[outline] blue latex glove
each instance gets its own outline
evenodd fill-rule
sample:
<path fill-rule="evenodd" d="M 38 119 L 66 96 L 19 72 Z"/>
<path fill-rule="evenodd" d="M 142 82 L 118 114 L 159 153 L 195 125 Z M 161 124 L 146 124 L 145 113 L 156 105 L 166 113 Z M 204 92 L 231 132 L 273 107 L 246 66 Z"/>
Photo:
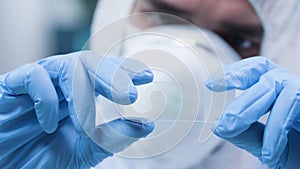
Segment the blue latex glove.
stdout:
<path fill-rule="evenodd" d="M 147 136 L 153 129 L 153 123 L 150 123 L 143 119 L 119 119 L 95 127 L 95 110 L 94 95 L 101 95 L 115 102 L 122 104 L 131 104 L 137 99 L 137 92 L 134 85 L 138 85 L 148 83 L 153 80 L 153 75 L 149 69 L 143 64 L 133 60 L 116 57 L 116 58 L 104 58 L 99 66 L 100 56 L 93 52 L 86 51 L 47 58 L 37 62 L 23 66 L 0 77 L 0 168 L 88 168 L 97 164 L 101 161 L 114 153 L 121 151 L 140 138 Z"/>
<path fill-rule="evenodd" d="M 226 67 L 221 71 L 213 75 L 207 80 L 206 85 L 209 89 L 219 92 L 234 89 L 239 89 L 243 90 L 247 89 L 244 93 L 231 102 L 226 108 L 219 122 L 214 128 L 215 134 L 248 151 L 257 157 L 271 168 L 290 168 L 292 169 L 299 168 L 300 162 L 298 159 L 300 155 L 299 112 L 300 114 L 300 78 L 291 74 L 286 70 L 279 67 L 266 58 L 262 57 L 253 57 L 235 63 Z M 270 111 L 266 125 L 258 122 L 259 118 Z"/>

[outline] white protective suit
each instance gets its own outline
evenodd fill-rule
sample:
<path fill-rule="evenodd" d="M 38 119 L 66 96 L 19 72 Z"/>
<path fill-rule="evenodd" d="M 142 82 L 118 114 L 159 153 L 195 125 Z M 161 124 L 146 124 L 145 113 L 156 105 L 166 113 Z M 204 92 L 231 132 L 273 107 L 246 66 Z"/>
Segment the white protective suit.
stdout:
<path fill-rule="evenodd" d="M 247 153 L 212 135 L 209 129 L 209 120 L 216 120 L 220 114 L 225 103 L 229 101 L 232 97 L 231 93 L 217 95 L 207 90 L 204 83 L 209 74 L 221 68 L 223 64 L 230 64 L 239 59 L 238 55 L 221 39 L 213 33 L 206 31 L 201 31 L 190 25 L 180 25 L 158 26 L 142 32 L 151 32 L 150 34 L 128 38 L 124 42 L 116 45 L 113 41 L 123 40 L 123 38 L 129 34 L 126 29 L 125 22 L 120 21 L 119 26 L 111 26 L 115 21 L 130 14 L 134 1 L 110 0 L 103 0 L 99 4 L 95 13 L 91 42 L 92 49 L 102 54 L 110 56 L 122 56 L 135 58 L 144 62 L 153 69 L 155 77 L 154 84 L 139 88 L 139 100 L 131 107 L 120 107 L 110 103 L 104 99 L 99 98 L 100 105 L 107 105 L 99 108 L 101 113 L 109 112 L 109 115 L 104 115 L 104 120 L 109 120 L 114 118 L 121 114 L 130 116 L 132 111 L 139 110 L 147 113 L 141 116 L 155 120 L 156 127 L 154 132 L 147 138 L 136 143 L 125 151 L 118 154 L 111 158 L 105 160 L 95 168 L 113 169 L 117 168 L 128 169 L 136 168 L 147 169 L 161 169 L 170 168 L 174 169 L 199 168 L 221 169 L 238 168 L 248 169 L 257 168 L 263 168 L 256 159 Z M 158 88 L 164 93 L 165 100 L 159 95 L 150 94 Z M 165 110 L 162 114 L 158 108 L 154 105 L 159 105 L 165 101 Z M 176 114 L 177 108 L 179 104 L 183 105 L 181 111 Z M 195 54 L 200 60 L 193 58 Z M 120 30 L 120 24 L 125 31 Z M 196 114 L 193 114 L 195 108 L 197 108 Z M 110 11 L 113 9 L 119 9 L 112 12 Z M 108 33 L 110 38 L 105 37 Z M 170 71 L 165 74 L 164 71 Z M 149 52 L 143 51 L 153 50 Z M 193 53 L 195 50 L 197 54 Z M 174 78 L 175 82 L 171 80 Z"/>
<path fill-rule="evenodd" d="M 265 32 L 263 40 L 261 55 L 269 58 L 280 66 L 288 69 L 292 74 L 300 75 L 299 64 L 300 66 L 300 59 L 299 55 L 300 51 L 300 36 L 299 32 L 300 24 L 299 20 L 300 16 L 300 2 L 297 0 L 271 0 L 267 1 L 259 0 L 249 0 L 252 5 L 256 11 L 260 18 Z"/>

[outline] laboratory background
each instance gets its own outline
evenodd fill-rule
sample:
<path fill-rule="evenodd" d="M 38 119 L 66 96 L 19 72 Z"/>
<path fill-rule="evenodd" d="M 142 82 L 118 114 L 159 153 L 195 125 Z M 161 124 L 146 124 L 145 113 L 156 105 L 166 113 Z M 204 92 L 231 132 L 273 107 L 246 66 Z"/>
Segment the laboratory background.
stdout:
<path fill-rule="evenodd" d="M 0 75 L 6 79 L 12 70 L 22 75 L 22 65 L 34 62 L 38 66 L 42 65 L 48 73 L 59 68 L 58 74 L 63 74 L 67 82 L 55 84 L 54 89 L 60 98 L 58 106 L 65 116 L 55 134 L 49 134 L 38 127 L 40 134 L 18 147 L 12 140 L 30 136 L 31 125 L 41 123 L 34 118 L 23 120 L 22 115 L 35 115 L 32 106 L 36 104 L 27 94 L 10 93 L 5 85 L 1 89 L 9 94 L 0 99 L 0 109 L 11 116 L 0 116 L 4 121 L 0 126 L 9 126 L 1 128 L 2 146 L 11 150 L 0 149 L 0 153 L 10 166 L 19 165 L 35 166 L 37 164 L 53 168 L 62 168 L 66 166 L 76 168 L 107 169 L 129 169 L 133 168 L 150 169 L 203 169 L 229 169 L 233 168 L 256 169 L 277 168 L 281 165 L 289 169 L 298 169 L 300 131 L 297 108 L 288 106 L 299 106 L 299 76 L 299 45 L 298 34 L 300 10 L 300 3 L 295 0 L 286 1 L 278 0 L 263 1 L 257 0 L 241 1 L 238 5 L 225 5 L 231 1 L 223 1 L 224 11 L 202 13 L 193 5 L 193 1 L 198 5 L 203 2 L 195 0 L 142 0 L 31 0 L 24 1 L 10 0 L 1 0 L 0 5 Z M 124 84 L 120 89 L 121 93 L 127 95 L 123 105 L 116 101 L 111 93 L 116 79 Z M 99 75 L 105 79 L 99 88 L 108 86 L 103 93 L 96 91 L 95 86 L 90 85 L 91 77 Z M 95 135 L 99 143 L 92 138 L 85 137 L 91 124 L 101 129 Z M 127 84 L 132 84 L 135 99 L 129 98 L 131 94 Z M 139 70 L 143 70 L 138 83 L 133 84 Z M 121 68 L 123 77 L 116 78 L 114 72 Z M 66 148 L 71 139 L 79 147 Z M 27 133 L 17 129 L 22 125 L 30 129 Z M 40 83 L 30 89 L 35 93 L 40 88 Z M 237 17 L 236 13 L 242 13 L 244 8 L 249 10 L 243 15 Z M 76 59 L 84 66 L 79 68 L 74 64 Z M 93 52 L 85 52 L 71 53 L 92 48 Z M 6 161 L 0 159 L 0 165 L 7 167 Z M 83 114 L 91 108 L 95 114 Z M 6 106 L 15 111 L 6 111 Z M 273 116 L 269 116 L 271 110 L 275 112 Z M 10 120 L 21 123 L 10 124 Z M 121 130 L 111 130 L 111 126 Z M 66 76 L 73 73 L 79 76 Z M 77 112 L 76 105 L 82 110 Z M 253 19 L 242 19 L 247 16 Z M 56 144 L 45 144 L 49 141 Z M 208 3 L 218 1 L 202 1 Z M 251 57 L 261 55 L 267 57 Z M 87 73 L 86 68 L 93 71 Z M 81 124 L 86 119 L 91 120 Z M 233 130 L 235 134 L 230 135 Z"/>
<path fill-rule="evenodd" d="M 80 51 L 88 39 L 90 34 L 90 25 L 92 20 L 93 12 L 97 4 L 97 0 L 62 0 L 48 0 L 44 1 L 34 0 L 19 1 L 15 0 L 4 0 L 0 2 L 0 49 L 1 61 L 0 74 L 10 71 L 24 64 L 33 62 L 48 56 L 68 53 L 76 51 Z"/>

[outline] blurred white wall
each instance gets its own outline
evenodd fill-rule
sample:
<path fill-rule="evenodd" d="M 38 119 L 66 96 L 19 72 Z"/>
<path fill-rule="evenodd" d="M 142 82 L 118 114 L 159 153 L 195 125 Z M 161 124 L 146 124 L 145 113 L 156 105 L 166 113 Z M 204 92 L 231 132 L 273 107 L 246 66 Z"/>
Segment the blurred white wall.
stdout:
<path fill-rule="evenodd" d="M 80 24 L 79 20 L 82 20 L 83 14 L 82 5 L 80 0 L 37 0 L 28 0 L 24 1 L 14 0 L 1 0 L 0 3 L 0 75 L 15 68 L 23 64 L 31 62 L 52 54 L 54 46 L 53 35 L 53 29 L 60 27 L 75 27 Z"/>

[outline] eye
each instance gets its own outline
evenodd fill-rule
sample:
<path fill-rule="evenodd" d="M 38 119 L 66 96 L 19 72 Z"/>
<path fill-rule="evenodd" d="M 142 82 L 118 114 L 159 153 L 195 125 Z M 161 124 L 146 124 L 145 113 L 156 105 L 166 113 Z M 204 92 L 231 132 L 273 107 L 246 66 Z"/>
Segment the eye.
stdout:
<path fill-rule="evenodd" d="M 258 40 L 253 39 L 249 38 L 245 38 L 244 36 L 240 36 L 236 34 L 234 35 L 224 34 L 220 33 L 219 35 L 226 41 L 239 53 L 242 58 L 250 57 L 251 56 L 258 55 L 260 50 L 260 41 Z"/>
<path fill-rule="evenodd" d="M 246 50 L 251 48 L 255 46 L 255 44 L 250 40 L 249 39 L 238 36 L 232 35 L 223 36 L 221 35 L 232 47 L 238 50 Z"/>
<path fill-rule="evenodd" d="M 245 39 L 238 45 L 239 49 L 244 50 L 248 49 L 254 46 L 252 42 L 249 40 Z"/>

